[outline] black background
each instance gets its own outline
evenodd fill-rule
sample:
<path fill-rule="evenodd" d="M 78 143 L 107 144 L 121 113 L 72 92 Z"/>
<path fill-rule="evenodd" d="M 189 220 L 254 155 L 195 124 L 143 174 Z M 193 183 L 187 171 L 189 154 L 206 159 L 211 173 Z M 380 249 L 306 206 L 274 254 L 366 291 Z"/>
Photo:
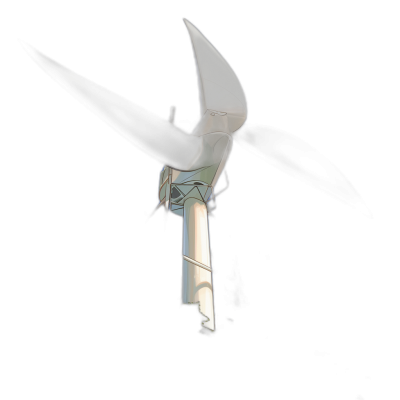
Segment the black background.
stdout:
<path fill-rule="evenodd" d="M 185 365 L 197 369 L 195 360 L 205 358 L 216 381 L 221 378 L 221 388 L 234 387 L 222 378 L 222 371 L 256 393 L 256 383 L 286 399 L 290 393 L 309 398 L 314 393 L 321 398 L 375 398 L 391 379 L 388 366 L 393 355 L 396 292 L 394 283 L 396 236 L 394 217 L 394 160 L 389 151 L 394 131 L 383 126 L 390 108 L 384 107 L 385 61 L 380 41 L 385 35 L 373 10 L 292 8 L 231 8 L 208 4 L 198 8 L 143 11 L 135 6 L 85 9 L 63 6 L 25 8 L 10 32 L 13 95 L 16 99 L 5 118 L 14 119 L 7 175 L 13 185 L 9 191 L 11 226 L 8 236 L 10 240 L 13 295 L 9 304 L 16 307 L 22 340 L 44 338 L 65 347 L 73 339 L 87 347 L 98 340 L 104 345 L 122 343 L 137 355 L 145 348 L 147 363 L 160 365 L 166 347 Z M 158 204 L 157 189 L 162 164 L 131 145 L 51 80 L 18 46 L 17 36 L 66 67 L 167 119 L 170 105 L 176 105 L 176 125 L 190 133 L 200 118 L 195 66 L 189 35 L 182 18 L 194 24 L 224 57 L 235 72 L 243 88 L 248 106 L 248 122 L 275 126 L 296 134 L 326 155 L 348 177 L 375 215 L 373 221 L 282 173 L 269 168 L 262 159 L 235 142 L 227 166 L 230 188 L 218 197 L 215 218 L 209 218 L 217 331 L 221 332 L 218 345 L 208 343 L 198 356 L 196 344 L 181 341 L 171 311 L 180 305 L 182 218 L 169 214 L 167 224 L 160 209 L 150 221 L 146 220 Z"/>

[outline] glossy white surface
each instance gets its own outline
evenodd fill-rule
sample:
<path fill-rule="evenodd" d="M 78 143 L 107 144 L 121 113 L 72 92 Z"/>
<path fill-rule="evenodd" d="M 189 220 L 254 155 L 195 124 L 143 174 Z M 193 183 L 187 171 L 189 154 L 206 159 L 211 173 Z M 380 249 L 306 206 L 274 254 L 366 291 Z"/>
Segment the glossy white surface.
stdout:
<path fill-rule="evenodd" d="M 228 63 L 218 51 L 194 25 L 189 21 L 185 19 L 184 20 L 190 34 L 197 66 L 201 113 L 202 116 L 207 110 L 213 110 L 220 113 L 227 113 L 230 124 L 230 131 L 233 132 L 241 127 L 247 118 L 247 108 L 245 96 L 240 83 L 236 75 Z"/>

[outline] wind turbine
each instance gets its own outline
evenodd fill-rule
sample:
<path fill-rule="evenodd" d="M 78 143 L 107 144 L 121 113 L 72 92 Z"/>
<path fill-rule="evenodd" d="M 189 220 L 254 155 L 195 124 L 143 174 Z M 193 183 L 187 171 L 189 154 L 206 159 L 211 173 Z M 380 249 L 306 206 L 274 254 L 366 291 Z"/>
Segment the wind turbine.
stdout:
<path fill-rule="evenodd" d="M 366 209 L 360 197 L 348 181 L 332 164 L 305 142 L 289 134 L 265 128 L 249 128 L 238 131 L 247 119 L 247 107 L 244 92 L 238 79 L 233 70 L 217 50 L 193 24 L 184 19 L 193 47 L 197 68 L 200 99 L 201 119 L 190 135 L 173 125 L 173 109 L 169 122 L 160 119 L 121 97 L 65 68 L 28 45 L 23 45 L 31 57 L 51 76 L 135 145 L 164 164 L 159 180 L 159 201 L 169 210 L 183 217 L 183 303 L 199 303 L 200 312 L 207 318 L 202 325 L 211 330 L 215 329 L 212 273 L 208 225 L 208 211 L 207 204 L 213 197 L 213 190 L 224 168 L 232 147 L 232 138 L 276 166 L 326 191 L 351 205 Z"/>

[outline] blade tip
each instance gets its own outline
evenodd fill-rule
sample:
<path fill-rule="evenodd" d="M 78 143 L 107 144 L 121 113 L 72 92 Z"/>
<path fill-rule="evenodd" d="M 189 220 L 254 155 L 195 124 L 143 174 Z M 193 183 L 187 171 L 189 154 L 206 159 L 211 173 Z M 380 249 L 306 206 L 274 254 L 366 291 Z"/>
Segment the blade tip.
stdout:
<path fill-rule="evenodd" d="M 183 18 L 183 22 L 185 23 L 186 27 L 189 31 L 190 33 L 190 30 L 194 28 L 194 25 L 189 21 L 185 18 Z"/>

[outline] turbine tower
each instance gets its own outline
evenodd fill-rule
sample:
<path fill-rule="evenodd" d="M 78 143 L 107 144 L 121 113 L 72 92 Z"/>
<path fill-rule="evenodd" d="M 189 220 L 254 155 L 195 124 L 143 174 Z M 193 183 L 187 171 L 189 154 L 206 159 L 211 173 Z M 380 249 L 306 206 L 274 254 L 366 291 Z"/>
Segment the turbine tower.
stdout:
<path fill-rule="evenodd" d="M 161 173 L 160 182 L 159 199 L 173 212 L 183 216 L 183 303 L 199 303 L 200 312 L 208 319 L 202 324 L 213 331 L 215 325 L 214 311 L 212 274 L 208 222 L 207 202 L 211 196 L 215 185 L 225 165 L 232 146 L 231 134 L 241 127 L 247 118 L 247 108 L 244 93 L 239 81 L 231 67 L 214 47 L 195 26 L 188 21 L 184 20 L 191 38 L 197 67 L 201 119 L 191 135 L 203 138 L 203 142 L 209 146 L 207 152 L 209 157 L 212 152 L 214 161 L 211 165 L 207 162 L 202 162 L 199 168 L 188 171 L 182 171 L 166 166 Z"/>
<path fill-rule="evenodd" d="M 173 125 L 174 108 L 169 122 L 161 119 L 125 99 L 65 68 L 28 45 L 23 45 L 32 58 L 50 75 L 101 118 L 138 147 L 165 165 L 159 177 L 159 201 L 169 210 L 183 217 L 183 303 L 199 303 L 200 312 L 205 316 L 204 327 L 215 330 L 212 272 L 210 249 L 207 205 L 213 194 L 213 190 L 224 168 L 232 147 L 232 138 L 270 163 L 303 180 L 368 213 L 360 197 L 341 172 L 309 145 L 294 136 L 267 128 L 247 128 L 235 133 L 246 122 L 247 108 L 245 96 L 239 80 L 230 66 L 216 49 L 195 26 L 185 19 L 185 23 L 190 35 L 197 67 L 200 103 L 200 120 L 190 135 Z M 313 169 L 308 168 L 311 162 Z"/>

